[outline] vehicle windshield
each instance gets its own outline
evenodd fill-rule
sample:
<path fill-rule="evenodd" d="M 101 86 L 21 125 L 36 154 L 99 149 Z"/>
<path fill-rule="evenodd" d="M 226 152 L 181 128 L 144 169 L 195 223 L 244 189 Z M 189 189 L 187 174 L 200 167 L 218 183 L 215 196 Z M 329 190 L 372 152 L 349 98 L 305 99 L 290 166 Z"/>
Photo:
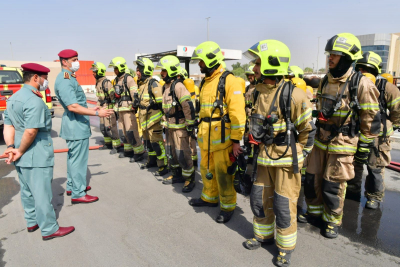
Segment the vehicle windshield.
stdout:
<path fill-rule="evenodd" d="M 21 75 L 17 72 L 19 71 L 5 70 L 0 70 L 0 84 L 19 84 L 23 83 L 23 82 Z"/>

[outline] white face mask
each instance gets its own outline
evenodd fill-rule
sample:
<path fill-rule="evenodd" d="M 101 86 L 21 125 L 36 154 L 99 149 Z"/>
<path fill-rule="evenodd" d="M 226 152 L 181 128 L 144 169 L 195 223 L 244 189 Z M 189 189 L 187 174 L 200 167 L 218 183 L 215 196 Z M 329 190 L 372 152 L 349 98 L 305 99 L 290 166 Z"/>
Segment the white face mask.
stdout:
<path fill-rule="evenodd" d="M 73 72 L 74 72 L 78 71 L 80 66 L 79 61 L 76 61 L 71 63 L 71 68 L 69 69 Z"/>
<path fill-rule="evenodd" d="M 39 79 L 39 84 L 40 88 L 39 86 L 39 91 L 43 91 L 47 89 L 48 87 L 48 80 L 44 79 L 42 80 L 44 80 L 43 84 L 44 85 L 40 84 L 40 80 Z"/>

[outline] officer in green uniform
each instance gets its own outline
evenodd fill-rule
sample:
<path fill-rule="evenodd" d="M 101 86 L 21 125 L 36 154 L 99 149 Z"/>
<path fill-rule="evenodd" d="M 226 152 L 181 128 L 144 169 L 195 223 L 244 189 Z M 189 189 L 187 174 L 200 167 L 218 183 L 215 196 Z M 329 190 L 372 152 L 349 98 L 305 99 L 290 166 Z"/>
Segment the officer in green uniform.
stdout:
<path fill-rule="evenodd" d="M 66 140 L 68 148 L 67 167 L 67 187 L 66 191 L 72 191 L 71 204 L 85 203 L 89 203 L 97 201 L 98 197 L 87 195 L 86 192 L 88 190 L 86 178 L 89 147 L 89 138 L 91 135 L 89 116 L 107 117 L 113 114 L 113 110 L 107 109 L 100 109 L 99 107 L 91 108 L 87 107 L 86 97 L 74 74 L 79 69 L 78 52 L 68 49 L 60 52 L 58 55 L 60 59 L 62 70 L 57 76 L 55 84 L 55 92 L 59 100 L 65 111 L 62 118 L 62 122 L 60 136 Z"/>
<path fill-rule="evenodd" d="M 75 227 L 59 227 L 56 217 L 54 209 L 51 203 L 52 199 L 52 190 L 51 185 L 53 177 L 54 156 L 53 147 L 53 143 L 50 135 L 52 123 L 50 112 L 43 101 L 39 90 L 45 90 L 48 84 L 47 77 L 49 69 L 41 65 L 33 63 L 22 64 L 24 85 L 21 89 L 8 99 L 5 114 L 4 138 L 7 145 L 6 153 L 9 157 L 6 161 L 9 165 L 12 161 L 16 168 L 19 178 L 21 191 L 21 201 L 24 209 L 28 232 L 33 232 L 40 228 L 43 240 L 47 240 L 57 237 L 61 237 L 74 231 Z"/>

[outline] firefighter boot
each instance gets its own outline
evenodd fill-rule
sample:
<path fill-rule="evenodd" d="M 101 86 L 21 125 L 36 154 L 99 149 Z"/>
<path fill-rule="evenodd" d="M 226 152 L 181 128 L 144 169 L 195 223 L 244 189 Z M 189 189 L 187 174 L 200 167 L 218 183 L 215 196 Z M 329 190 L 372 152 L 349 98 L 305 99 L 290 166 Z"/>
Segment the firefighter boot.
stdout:
<path fill-rule="evenodd" d="M 186 180 L 184 185 L 182 189 L 182 192 L 185 193 L 191 192 L 194 189 L 195 185 L 195 172 L 193 172 L 190 177 Z"/>
<path fill-rule="evenodd" d="M 157 167 L 157 160 L 156 156 L 150 155 L 149 154 L 147 163 L 141 166 L 140 169 L 146 169 L 154 167 Z"/>
<path fill-rule="evenodd" d="M 130 158 L 132 157 L 133 159 L 133 151 L 123 151 L 119 153 L 119 158 L 124 158 L 128 157 Z"/>
<path fill-rule="evenodd" d="M 332 223 L 329 223 L 325 222 L 325 229 L 323 233 L 324 236 L 328 238 L 336 238 L 338 235 L 338 226 Z"/>
<path fill-rule="evenodd" d="M 321 218 L 320 216 L 315 216 L 311 215 L 307 212 L 303 214 L 301 214 L 297 217 L 297 221 L 301 223 L 308 223 L 313 225 L 319 222 Z"/>
<path fill-rule="evenodd" d="M 131 164 L 132 163 L 134 162 L 138 162 L 144 159 L 144 153 L 140 153 L 142 154 L 134 154 L 133 158 L 130 159 Z"/>
<path fill-rule="evenodd" d="M 113 147 L 111 151 L 110 152 L 111 155 L 113 155 L 117 153 L 118 153 L 119 147 L 117 148 Z"/>
<path fill-rule="evenodd" d="M 117 148 L 117 153 L 119 154 L 119 158 L 123 158 L 124 156 L 124 150 L 123 146 L 121 146 Z"/>
<path fill-rule="evenodd" d="M 373 199 L 371 199 L 367 201 L 365 205 L 365 208 L 370 209 L 377 209 L 379 205 L 379 202 Z"/>
<path fill-rule="evenodd" d="M 168 169 L 167 166 L 160 166 L 158 170 L 156 171 L 154 175 L 157 176 L 162 176 L 168 173 Z"/>
<path fill-rule="evenodd" d="M 289 266 L 291 262 L 290 260 L 291 256 L 291 253 L 287 253 L 280 251 L 276 259 L 275 264 L 278 266 Z"/>
<path fill-rule="evenodd" d="M 251 238 L 253 239 L 247 239 L 244 243 L 243 241 L 243 245 L 246 249 L 253 250 L 260 248 L 263 244 L 268 245 L 274 244 L 275 242 L 274 238 L 268 239 L 262 242 L 260 242 L 255 238 Z"/>
<path fill-rule="evenodd" d="M 104 145 L 99 147 L 99 150 L 103 150 L 112 149 L 112 144 L 104 144 Z"/>
<path fill-rule="evenodd" d="M 162 183 L 168 185 L 176 183 L 184 183 L 185 181 L 185 180 L 182 176 L 182 170 L 179 166 L 178 168 L 171 168 L 171 176 L 168 177 L 164 179 Z"/>
<path fill-rule="evenodd" d="M 231 218 L 234 212 L 234 210 L 230 211 L 225 211 L 221 210 L 219 215 L 217 216 L 216 221 L 218 223 L 224 223 L 228 222 Z"/>
<path fill-rule="evenodd" d="M 206 206 L 209 207 L 217 207 L 218 205 L 218 203 L 213 203 L 207 202 L 203 200 L 200 198 L 196 199 L 191 199 L 189 202 L 188 201 L 189 205 L 196 207 Z"/>

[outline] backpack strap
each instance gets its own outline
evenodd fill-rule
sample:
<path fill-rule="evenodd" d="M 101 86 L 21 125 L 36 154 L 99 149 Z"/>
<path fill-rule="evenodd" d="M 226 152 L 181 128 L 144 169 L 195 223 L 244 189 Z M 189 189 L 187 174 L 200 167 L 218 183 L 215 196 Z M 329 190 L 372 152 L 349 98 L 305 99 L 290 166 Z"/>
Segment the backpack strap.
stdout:
<path fill-rule="evenodd" d="M 221 76 L 218 83 L 216 94 L 216 100 L 213 105 L 213 107 L 214 112 L 216 108 L 219 108 L 220 112 L 221 122 L 221 143 L 225 143 L 225 121 L 223 117 L 223 100 L 225 96 L 226 77 L 231 74 L 233 75 L 230 71 L 225 71 Z"/>
<path fill-rule="evenodd" d="M 385 97 L 385 92 L 387 81 L 386 79 L 378 79 L 376 82 L 377 89 L 378 89 L 380 94 L 379 97 L 379 105 L 381 117 L 381 122 L 383 125 L 383 131 L 382 135 L 385 141 L 387 137 L 387 105 Z"/>

